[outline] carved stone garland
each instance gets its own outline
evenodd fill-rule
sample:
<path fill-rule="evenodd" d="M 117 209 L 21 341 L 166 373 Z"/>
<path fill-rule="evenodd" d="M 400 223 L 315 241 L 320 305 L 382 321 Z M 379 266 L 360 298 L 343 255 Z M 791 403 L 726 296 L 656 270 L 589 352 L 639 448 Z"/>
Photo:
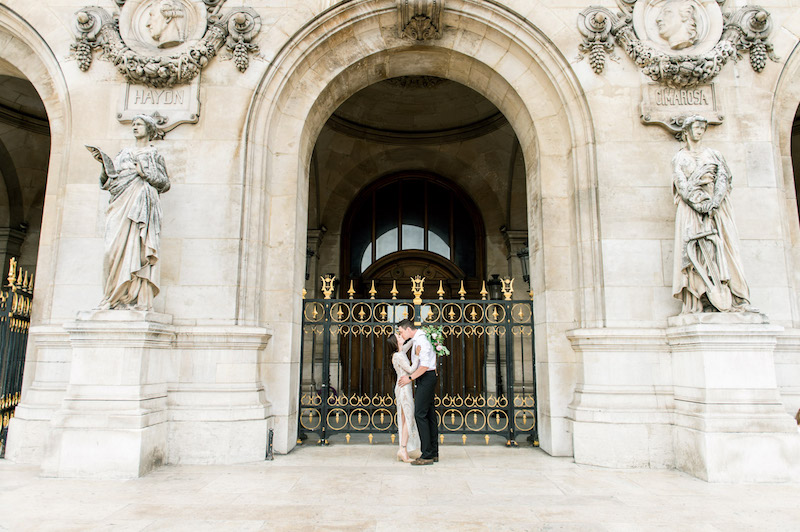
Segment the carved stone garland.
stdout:
<path fill-rule="evenodd" d="M 591 66 L 596 74 L 603 73 L 607 53 L 613 61 L 619 59 L 613 54 L 614 43 L 621 47 L 646 75 L 653 80 L 675 88 L 687 88 L 710 82 L 730 59 L 740 60 L 742 51 L 749 50 L 751 67 L 758 73 L 765 68 L 767 56 L 774 61 L 778 60 L 774 53 L 773 46 L 767 39 L 773 27 L 769 12 L 758 6 L 746 6 L 733 13 L 724 14 L 724 30 L 718 43 L 708 52 L 696 55 L 670 55 L 647 44 L 638 38 L 634 29 L 631 11 L 637 0 L 617 0 L 624 12 L 616 15 L 605 7 L 591 6 L 579 14 L 578 26 L 585 39 L 579 46 L 580 53 L 588 54 Z M 721 5 L 725 1 L 716 0 Z"/>
<path fill-rule="evenodd" d="M 224 45 L 231 52 L 237 69 L 243 73 L 249 66 L 249 52 L 258 53 L 258 45 L 253 42 L 262 27 L 260 16 L 252 9 L 245 7 L 237 8 L 222 16 L 218 13 L 225 0 L 202 0 L 208 9 L 207 28 L 203 37 L 184 51 L 169 56 L 157 55 L 149 56 L 138 53 L 126 45 L 120 33 L 118 14 L 111 15 L 101 7 L 91 6 L 77 11 L 73 29 L 77 41 L 70 46 L 82 72 L 91 68 L 94 50 L 101 49 L 104 57 L 114 64 L 130 83 L 136 83 L 158 88 L 170 87 L 191 82 Z M 125 0 L 115 0 L 118 6 L 123 7 Z"/>
<path fill-rule="evenodd" d="M 398 0 L 399 29 L 401 36 L 419 41 L 438 39 L 442 37 L 442 15 L 444 7 L 444 0 Z"/>

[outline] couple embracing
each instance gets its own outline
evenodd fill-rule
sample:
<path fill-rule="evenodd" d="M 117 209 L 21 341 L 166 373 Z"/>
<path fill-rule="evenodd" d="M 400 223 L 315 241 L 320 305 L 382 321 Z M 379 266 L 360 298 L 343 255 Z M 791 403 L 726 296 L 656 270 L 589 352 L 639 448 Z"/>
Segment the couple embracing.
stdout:
<path fill-rule="evenodd" d="M 434 405 L 434 398 L 436 382 L 436 354 L 424 331 L 415 328 L 412 320 L 404 319 L 398 325 L 398 332 L 389 337 L 389 345 L 393 350 L 392 363 L 397 375 L 395 390 L 398 424 L 400 436 L 400 448 L 397 454 L 399 460 L 416 465 L 428 465 L 438 461 L 438 422 Z M 421 448 L 421 456 L 414 461 L 409 458 L 408 451 L 412 451 Z M 410 385 L 412 381 L 417 382 L 415 399 Z M 411 350 L 411 362 L 406 355 Z"/>

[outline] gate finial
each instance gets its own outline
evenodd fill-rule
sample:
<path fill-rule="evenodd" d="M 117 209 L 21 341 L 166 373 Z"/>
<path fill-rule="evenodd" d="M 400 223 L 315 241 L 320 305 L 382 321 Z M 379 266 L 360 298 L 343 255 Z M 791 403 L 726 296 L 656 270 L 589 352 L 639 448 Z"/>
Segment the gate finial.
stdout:
<path fill-rule="evenodd" d="M 412 283 L 412 291 L 415 297 L 413 301 L 413 305 L 421 305 L 422 301 L 421 297 L 423 293 L 424 289 L 424 284 L 425 278 L 418 275 L 411 279 Z"/>
<path fill-rule="evenodd" d="M 506 278 L 501 280 L 502 282 L 502 292 L 504 295 L 506 301 L 512 300 L 513 290 L 513 286 L 514 278 Z"/>
<path fill-rule="evenodd" d="M 336 276 L 334 275 L 327 275 L 322 277 L 321 276 L 322 284 L 322 291 L 324 295 L 324 299 L 331 299 L 331 296 L 335 288 L 333 287 Z"/>

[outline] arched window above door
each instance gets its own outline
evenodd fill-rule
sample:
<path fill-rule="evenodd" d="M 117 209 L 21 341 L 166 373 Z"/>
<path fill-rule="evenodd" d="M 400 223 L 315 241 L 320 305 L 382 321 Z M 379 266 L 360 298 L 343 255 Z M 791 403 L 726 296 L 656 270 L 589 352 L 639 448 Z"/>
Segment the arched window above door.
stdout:
<path fill-rule="evenodd" d="M 453 185 L 435 175 L 420 173 L 405 173 L 380 180 L 361 192 L 351 206 L 344 226 L 345 234 L 349 241 L 349 273 L 351 277 L 360 275 L 378 261 L 395 253 L 414 251 L 431 253 L 450 261 L 461 269 L 469 279 L 483 274 L 478 271 L 483 249 L 483 225 L 479 215 L 471 201 Z"/>

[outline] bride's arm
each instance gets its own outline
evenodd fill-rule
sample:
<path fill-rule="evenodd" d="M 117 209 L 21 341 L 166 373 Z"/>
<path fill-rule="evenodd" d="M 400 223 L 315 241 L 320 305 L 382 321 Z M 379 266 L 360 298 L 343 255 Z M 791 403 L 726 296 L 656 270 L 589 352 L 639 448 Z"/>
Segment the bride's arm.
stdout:
<path fill-rule="evenodd" d="M 407 356 L 409 351 L 410 351 L 413 346 L 413 341 L 409 340 L 409 341 L 404 342 L 401 348 L 401 352 L 405 354 Z"/>

